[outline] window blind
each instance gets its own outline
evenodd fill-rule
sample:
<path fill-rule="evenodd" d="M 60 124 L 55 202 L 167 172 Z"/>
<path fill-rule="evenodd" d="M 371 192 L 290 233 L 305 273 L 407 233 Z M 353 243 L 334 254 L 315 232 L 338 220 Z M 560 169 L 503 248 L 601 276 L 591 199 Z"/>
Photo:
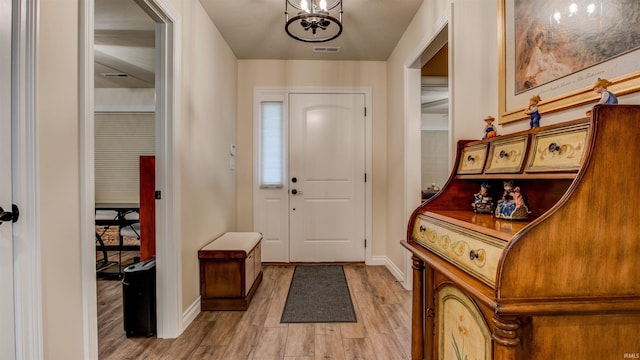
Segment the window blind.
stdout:
<path fill-rule="evenodd" d="M 273 187 L 282 187 L 284 174 L 283 123 L 283 102 L 262 102 L 260 105 L 260 121 L 261 125 L 260 132 L 260 152 L 259 171 L 260 187 L 266 188 Z"/>
<path fill-rule="evenodd" d="M 95 203 L 122 203 L 139 202 L 139 157 L 143 155 L 154 155 L 155 149 L 155 113 L 95 113 Z"/>

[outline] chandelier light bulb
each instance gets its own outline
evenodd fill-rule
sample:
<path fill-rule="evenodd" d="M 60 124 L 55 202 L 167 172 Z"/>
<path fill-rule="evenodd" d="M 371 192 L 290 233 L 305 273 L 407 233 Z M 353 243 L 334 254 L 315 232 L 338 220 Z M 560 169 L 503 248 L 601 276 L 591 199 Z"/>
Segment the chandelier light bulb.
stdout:
<path fill-rule="evenodd" d="M 300 6 L 302 9 L 303 10 L 308 13 L 309 11 L 310 13 L 309 5 L 307 0 L 301 0 Z"/>
<path fill-rule="evenodd" d="M 570 3 L 569 10 L 570 16 L 571 16 L 576 13 L 577 13 L 578 9 L 578 5 L 576 3 L 572 3 L 571 5 Z"/>
<path fill-rule="evenodd" d="M 320 9 L 324 11 L 327 11 L 327 4 L 326 0 L 320 0 Z"/>

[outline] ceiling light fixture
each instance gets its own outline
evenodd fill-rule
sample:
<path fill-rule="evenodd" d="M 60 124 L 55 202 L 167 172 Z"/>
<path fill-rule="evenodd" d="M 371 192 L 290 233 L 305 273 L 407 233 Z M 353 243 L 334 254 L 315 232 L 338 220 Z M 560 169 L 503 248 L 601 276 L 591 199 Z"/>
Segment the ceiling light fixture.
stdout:
<path fill-rule="evenodd" d="M 288 35 L 298 40 L 305 42 L 325 42 L 336 38 L 342 33 L 342 0 L 285 0 L 285 29 Z M 295 16 L 289 18 L 289 5 L 300 11 Z"/>

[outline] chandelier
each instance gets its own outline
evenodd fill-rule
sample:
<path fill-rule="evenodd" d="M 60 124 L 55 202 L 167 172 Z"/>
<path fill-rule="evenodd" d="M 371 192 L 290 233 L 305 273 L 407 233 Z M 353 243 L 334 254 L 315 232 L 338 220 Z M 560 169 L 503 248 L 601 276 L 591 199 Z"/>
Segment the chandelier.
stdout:
<path fill-rule="evenodd" d="M 285 27 L 286 33 L 295 39 L 305 42 L 325 42 L 336 38 L 342 33 L 342 0 L 285 0 L 285 19 L 286 23 Z M 298 10 L 297 14 L 289 19 L 289 6 Z"/>

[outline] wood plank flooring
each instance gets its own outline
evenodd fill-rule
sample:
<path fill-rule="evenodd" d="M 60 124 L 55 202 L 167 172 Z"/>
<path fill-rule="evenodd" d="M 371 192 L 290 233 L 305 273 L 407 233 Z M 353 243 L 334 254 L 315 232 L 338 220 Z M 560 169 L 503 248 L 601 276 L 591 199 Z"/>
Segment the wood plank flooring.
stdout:
<path fill-rule="evenodd" d="M 121 281 L 98 280 L 98 315 L 99 359 L 222 359 L 226 360 L 257 359 L 315 360 L 322 359 L 347 359 L 386 360 L 410 358 L 410 333 L 411 293 L 402 287 L 385 267 L 350 264 L 344 267 L 357 318 L 357 323 L 280 324 L 280 317 L 283 310 L 294 269 L 294 265 L 267 265 L 263 266 L 264 278 L 247 311 L 202 311 L 178 339 L 136 338 L 126 338 L 123 326 Z"/>

